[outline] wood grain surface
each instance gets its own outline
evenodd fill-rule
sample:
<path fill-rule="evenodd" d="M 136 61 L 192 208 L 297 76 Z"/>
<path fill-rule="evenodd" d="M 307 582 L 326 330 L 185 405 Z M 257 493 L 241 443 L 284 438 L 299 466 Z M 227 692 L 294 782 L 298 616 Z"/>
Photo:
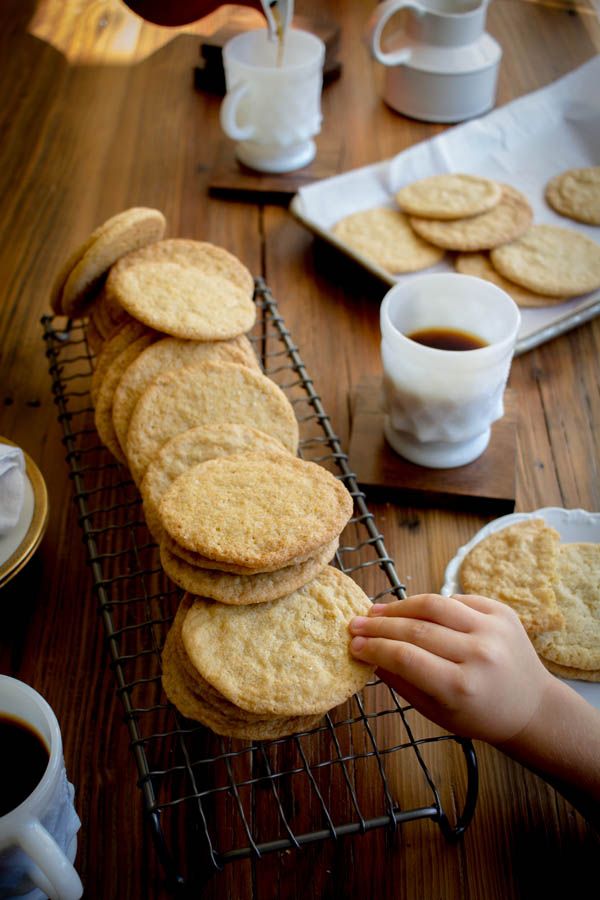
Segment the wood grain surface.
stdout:
<path fill-rule="evenodd" d="M 51 280 L 68 252 L 105 218 L 130 205 L 156 206 L 166 214 L 170 234 L 207 240 L 227 247 L 268 282 L 338 433 L 348 446 L 352 391 L 364 376 L 380 376 L 378 309 L 386 287 L 313 237 L 280 206 L 213 198 L 206 190 L 216 148 L 222 140 L 218 119 L 219 98 L 192 89 L 200 35 L 221 26 L 222 18 L 174 32 L 139 22 L 116 0 L 81 0 L 77 2 L 6 0 L 0 6 L 0 200 L 2 239 L 0 243 L 0 357 L 1 361 L 0 432 L 22 446 L 39 465 L 49 488 L 51 522 L 37 557 L 0 593 L 0 670 L 27 681 L 47 698 L 61 722 L 67 768 L 82 820 L 77 862 L 88 898 L 164 898 L 171 896 L 143 814 L 136 772 L 85 557 L 44 351 L 40 318 L 47 311 Z M 482 784 L 475 818 L 462 841 L 449 844 L 432 821 L 411 822 L 391 835 L 383 829 L 228 865 L 191 896 L 237 900 L 322 897 L 501 900 L 539 896 L 580 896 L 596 879 L 600 841 L 589 825 L 546 783 L 485 745 L 477 745 Z M 517 400 L 517 511 L 553 505 L 600 510 L 599 448 L 600 398 L 600 321 L 595 320 L 516 359 L 509 382 Z M 362 35 L 370 4 L 305 1 L 301 13 L 331 17 L 341 26 L 342 78 L 328 86 L 323 97 L 323 141 L 344 140 L 344 169 L 379 161 L 444 129 L 397 116 L 379 100 L 380 76 L 363 46 Z M 600 48 L 598 21 L 590 5 L 493 0 L 487 27 L 503 46 L 498 105 L 550 82 L 591 58 Z M 440 589 L 446 563 L 489 518 L 458 509 L 412 508 L 397 502 L 372 505 L 388 548 L 410 593 Z M 451 754 L 432 748 L 428 760 L 437 781 L 460 793 L 460 766 Z M 398 782 L 409 802 L 414 785 L 398 770 Z"/>

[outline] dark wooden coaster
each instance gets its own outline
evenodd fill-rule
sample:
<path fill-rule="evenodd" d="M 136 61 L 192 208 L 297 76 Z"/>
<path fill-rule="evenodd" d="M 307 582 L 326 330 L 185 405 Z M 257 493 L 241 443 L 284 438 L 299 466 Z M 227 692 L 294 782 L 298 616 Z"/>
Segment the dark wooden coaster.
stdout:
<path fill-rule="evenodd" d="M 279 174 L 260 173 L 241 164 L 235 156 L 235 145 L 233 141 L 223 141 L 218 148 L 214 165 L 208 176 L 208 189 L 211 194 L 253 201 L 258 200 L 275 203 L 287 203 L 299 188 L 312 182 L 335 175 L 342 171 L 343 143 L 338 139 L 331 141 L 317 138 L 317 154 L 313 162 L 301 169 L 292 172 Z"/>
<path fill-rule="evenodd" d="M 487 512 L 507 513 L 514 510 L 516 485 L 516 402 L 511 390 L 506 390 L 504 398 L 505 416 L 493 425 L 490 442 L 484 454 L 468 465 L 446 469 L 430 469 L 416 465 L 402 458 L 390 448 L 384 437 L 381 380 L 377 377 L 368 377 L 360 382 L 354 394 L 352 430 L 349 453 L 350 464 L 362 488 L 375 499 L 392 500 L 408 505 L 425 505 L 452 506 Z"/>

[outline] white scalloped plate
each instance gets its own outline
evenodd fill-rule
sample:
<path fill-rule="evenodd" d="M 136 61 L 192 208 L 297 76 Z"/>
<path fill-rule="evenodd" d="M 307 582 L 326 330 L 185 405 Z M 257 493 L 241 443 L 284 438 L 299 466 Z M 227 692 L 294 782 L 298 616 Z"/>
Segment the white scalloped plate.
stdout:
<path fill-rule="evenodd" d="M 460 568 L 465 555 L 478 543 L 487 536 L 515 523 L 533 518 L 542 518 L 559 532 L 563 543 L 580 542 L 589 542 L 600 543 L 600 513 L 593 513 L 580 509 L 569 509 L 550 507 L 526 513 L 515 513 L 498 518 L 489 523 L 483 528 L 467 543 L 460 548 L 445 570 L 444 582 L 441 593 L 445 596 L 461 592 L 460 575 Z M 564 679 L 574 690 L 594 706 L 600 710 L 600 683 L 594 683 Z"/>

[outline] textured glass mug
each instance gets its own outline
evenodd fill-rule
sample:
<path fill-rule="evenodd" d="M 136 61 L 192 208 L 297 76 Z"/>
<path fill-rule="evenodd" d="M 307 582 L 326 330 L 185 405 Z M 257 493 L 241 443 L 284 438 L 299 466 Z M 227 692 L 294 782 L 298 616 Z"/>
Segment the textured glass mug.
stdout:
<path fill-rule="evenodd" d="M 82 896 L 83 888 L 78 875 L 73 866 L 77 845 L 76 835 L 81 823 L 73 806 L 74 788 L 67 780 L 63 757 L 61 733 L 57 720 L 50 706 L 38 693 L 26 684 L 8 676 L 0 675 L 0 712 L 25 722 L 40 735 L 49 752 L 49 759 L 44 774 L 30 795 L 11 811 L 0 817 L 0 898 L 13 898 L 26 894 L 27 900 L 36 900 L 47 896 L 56 900 L 77 900 Z"/>
<path fill-rule="evenodd" d="M 467 464 L 482 454 L 489 443 L 492 423 L 503 416 L 503 396 L 521 319 L 518 308 L 509 295 L 491 283 L 472 276 L 452 273 L 415 276 L 391 289 L 382 302 L 380 316 L 382 338 L 381 351 L 384 374 L 385 421 L 384 430 L 387 441 L 396 452 L 412 462 L 431 468 L 448 468 Z M 487 345 L 471 350 L 442 350 L 426 346 L 410 339 L 409 334 L 428 329 L 449 329 L 474 334 Z"/>
<path fill-rule="evenodd" d="M 245 32 L 231 39 L 224 47 L 223 58 L 227 90 L 220 112 L 221 125 L 225 134 L 237 141 L 236 154 L 239 161 L 258 171 L 277 173 L 292 171 L 309 164 L 316 155 L 315 135 L 319 133 L 322 119 L 321 108 L 322 73 L 326 47 L 319 38 L 307 32 L 289 28 L 286 34 L 281 66 L 277 64 L 278 43 L 270 40 L 266 30 Z"/>

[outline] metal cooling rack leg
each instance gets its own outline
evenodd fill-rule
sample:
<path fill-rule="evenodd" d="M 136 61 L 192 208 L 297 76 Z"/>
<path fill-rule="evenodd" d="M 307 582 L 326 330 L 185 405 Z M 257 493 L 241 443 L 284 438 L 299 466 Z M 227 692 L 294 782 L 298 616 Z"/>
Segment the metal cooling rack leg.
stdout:
<path fill-rule="evenodd" d="M 442 809 L 437 821 L 442 832 L 449 841 L 456 841 L 461 838 L 472 820 L 475 810 L 478 796 L 479 778 L 477 759 L 473 745 L 470 740 L 461 738 L 453 738 L 460 745 L 464 755 L 467 772 L 467 787 L 464 806 L 454 826 L 449 822 L 446 814 Z"/>

